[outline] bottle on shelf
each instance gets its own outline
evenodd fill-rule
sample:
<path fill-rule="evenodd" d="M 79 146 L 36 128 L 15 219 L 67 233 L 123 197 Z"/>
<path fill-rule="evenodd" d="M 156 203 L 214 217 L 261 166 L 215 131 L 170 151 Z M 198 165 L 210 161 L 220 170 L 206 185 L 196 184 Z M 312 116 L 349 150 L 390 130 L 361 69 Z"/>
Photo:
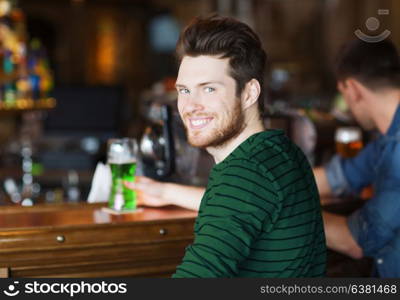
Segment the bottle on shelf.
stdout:
<path fill-rule="evenodd" d="M 10 0 L 0 0 L 0 109 L 23 109 L 36 107 L 45 102 L 49 107 L 53 106 L 55 100 L 49 100 L 49 103 L 46 102 L 50 91 L 53 86 L 53 78 L 47 57 L 46 52 L 39 39 L 33 38 L 29 41 L 26 29 L 25 15 L 16 5 L 16 1 Z"/>

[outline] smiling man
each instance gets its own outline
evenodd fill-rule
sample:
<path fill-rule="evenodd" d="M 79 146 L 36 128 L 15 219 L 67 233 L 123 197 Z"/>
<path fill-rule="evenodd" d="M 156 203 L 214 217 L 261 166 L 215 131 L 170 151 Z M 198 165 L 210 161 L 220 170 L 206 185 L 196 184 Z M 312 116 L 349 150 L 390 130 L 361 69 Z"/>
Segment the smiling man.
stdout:
<path fill-rule="evenodd" d="M 178 78 L 176 86 L 179 94 L 178 108 L 187 130 L 188 141 L 192 146 L 206 148 L 217 154 L 216 160 L 220 162 L 227 153 L 212 150 L 217 147 L 220 151 L 222 145 L 236 141 L 239 143 L 244 140 L 239 137 L 239 135 L 244 136 L 257 132 L 263 131 L 262 123 L 256 106 L 250 109 L 250 106 L 256 102 L 259 94 L 260 88 L 259 82 L 253 78 L 248 84 L 248 90 L 253 94 L 248 96 L 243 104 L 251 111 L 252 126 L 244 126 L 244 114 L 242 110 L 242 104 L 236 95 L 235 80 L 229 74 L 229 59 L 210 56 L 205 56 L 201 55 L 196 57 L 186 56 L 182 59 Z M 231 147 L 223 147 L 229 151 L 235 149 Z"/>
<path fill-rule="evenodd" d="M 321 276 L 325 275 L 326 253 L 325 240 L 318 194 L 312 172 L 303 153 L 278 130 L 265 130 L 262 119 L 263 102 L 261 97 L 266 55 L 257 36 L 247 25 L 230 18 L 212 17 L 205 19 L 196 19 L 182 32 L 177 48 L 180 65 L 176 86 L 178 93 L 178 108 L 186 129 L 189 142 L 194 146 L 204 148 L 214 157 L 216 164 L 210 173 L 208 185 L 200 204 L 199 214 L 195 224 L 195 238 L 193 244 L 187 247 L 185 256 L 173 277 L 306 277 Z"/>

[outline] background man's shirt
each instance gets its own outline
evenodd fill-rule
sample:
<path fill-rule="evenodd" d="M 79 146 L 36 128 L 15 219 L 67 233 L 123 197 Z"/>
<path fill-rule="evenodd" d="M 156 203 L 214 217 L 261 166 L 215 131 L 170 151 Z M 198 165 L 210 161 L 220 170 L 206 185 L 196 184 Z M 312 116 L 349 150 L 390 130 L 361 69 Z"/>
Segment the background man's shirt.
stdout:
<path fill-rule="evenodd" d="M 173 277 L 305 277 L 324 276 L 326 267 L 326 250 L 319 198 L 312 171 L 304 155 L 280 130 L 269 130 L 251 136 L 231 153 L 228 157 L 214 167 L 211 171 L 207 188 L 201 203 L 198 217 L 195 224 L 195 239 L 193 244 L 188 247 L 182 262 Z"/>
<path fill-rule="evenodd" d="M 354 238 L 363 250 L 365 256 L 373 257 L 380 277 L 400 277 L 400 105 L 396 112 L 388 132 L 366 146 L 354 159 L 341 159 L 336 155 L 325 168 L 328 180 L 334 194 L 338 196 L 352 193 L 358 195 L 363 187 L 373 184 L 374 196 L 360 209 L 354 212 L 348 219 L 349 228 Z"/>

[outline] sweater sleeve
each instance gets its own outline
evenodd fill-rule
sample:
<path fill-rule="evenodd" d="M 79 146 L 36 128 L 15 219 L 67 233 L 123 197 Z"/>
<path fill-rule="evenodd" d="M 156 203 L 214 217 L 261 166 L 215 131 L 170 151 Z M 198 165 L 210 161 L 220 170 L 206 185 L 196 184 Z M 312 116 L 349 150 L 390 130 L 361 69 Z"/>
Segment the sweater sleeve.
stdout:
<path fill-rule="evenodd" d="M 273 223 L 278 213 L 279 207 L 273 185 L 257 166 L 243 162 L 232 166 L 226 167 L 218 173 L 218 178 L 208 188 L 202 201 L 205 201 L 203 208 L 198 217 L 193 244 L 187 247 L 182 263 L 178 266 L 173 278 L 194 277 L 233 277 L 237 275 L 240 265 L 249 255 L 253 243 L 262 230 L 268 229 L 268 224 Z"/>

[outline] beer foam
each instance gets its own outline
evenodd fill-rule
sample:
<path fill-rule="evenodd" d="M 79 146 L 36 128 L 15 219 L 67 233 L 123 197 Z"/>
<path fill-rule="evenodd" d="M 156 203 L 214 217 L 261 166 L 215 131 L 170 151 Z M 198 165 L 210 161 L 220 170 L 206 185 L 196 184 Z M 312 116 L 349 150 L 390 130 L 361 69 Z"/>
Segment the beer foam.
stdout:
<path fill-rule="evenodd" d="M 107 160 L 108 164 L 124 164 L 137 163 L 137 160 L 135 159 L 125 157 L 117 158 L 114 157 Z"/>
<path fill-rule="evenodd" d="M 108 163 L 119 164 L 137 163 L 136 162 L 136 158 L 135 154 L 137 147 L 135 143 L 132 145 L 128 143 L 128 139 L 124 139 L 120 140 L 115 140 L 110 145 L 109 143 L 108 156 Z"/>
<path fill-rule="evenodd" d="M 347 143 L 353 142 L 356 141 L 360 141 L 362 138 L 362 133 L 360 129 L 356 127 L 341 127 L 336 130 L 335 139 L 336 142 Z"/>

